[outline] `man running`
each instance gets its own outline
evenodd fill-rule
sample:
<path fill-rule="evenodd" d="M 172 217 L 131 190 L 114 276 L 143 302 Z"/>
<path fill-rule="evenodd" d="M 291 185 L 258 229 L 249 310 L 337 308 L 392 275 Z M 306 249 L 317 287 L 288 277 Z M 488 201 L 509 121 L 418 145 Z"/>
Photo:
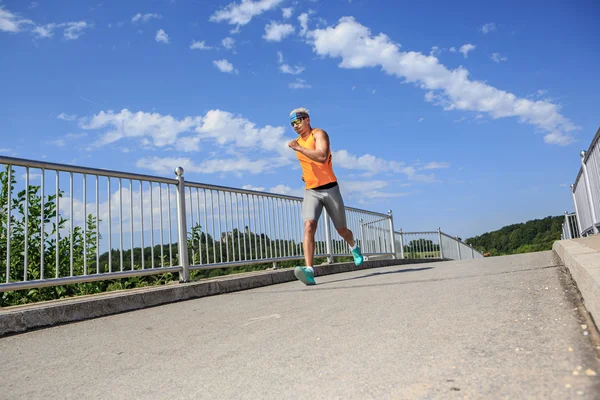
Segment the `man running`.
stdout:
<path fill-rule="evenodd" d="M 347 228 L 344 204 L 332 166 L 332 158 L 328 134 L 324 130 L 317 128 L 312 128 L 309 113 L 305 108 L 297 108 L 290 113 L 291 125 L 300 136 L 296 139 L 289 142 L 288 146 L 294 150 L 302 168 L 302 178 L 305 183 L 304 199 L 302 206 L 302 214 L 304 225 L 304 236 L 303 245 L 306 267 L 296 267 L 294 272 L 297 279 L 308 285 L 315 285 L 313 264 L 314 254 L 314 239 L 319 218 L 324 207 L 341 237 L 349 244 L 356 266 L 363 264 L 363 258 L 360 249 L 354 240 L 353 233 Z"/>

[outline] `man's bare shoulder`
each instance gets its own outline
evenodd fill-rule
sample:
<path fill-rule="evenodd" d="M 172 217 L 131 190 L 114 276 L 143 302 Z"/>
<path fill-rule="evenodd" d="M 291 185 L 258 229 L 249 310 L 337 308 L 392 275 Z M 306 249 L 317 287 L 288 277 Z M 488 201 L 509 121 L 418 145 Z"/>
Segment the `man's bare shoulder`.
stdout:
<path fill-rule="evenodd" d="M 328 135 L 326 131 L 320 128 L 314 128 L 312 132 L 313 136 L 316 138 L 328 138 Z"/>

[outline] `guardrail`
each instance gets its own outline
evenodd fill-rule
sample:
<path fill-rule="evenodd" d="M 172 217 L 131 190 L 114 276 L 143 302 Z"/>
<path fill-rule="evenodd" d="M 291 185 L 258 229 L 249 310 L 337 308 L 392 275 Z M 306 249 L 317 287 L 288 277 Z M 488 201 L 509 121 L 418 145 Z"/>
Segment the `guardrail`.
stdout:
<path fill-rule="evenodd" d="M 395 232 L 397 253 L 397 257 L 401 259 L 422 259 L 427 258 L 447 260 L 463 260 L 467 259 L 484 258 L 483 254 L 476 250 L 471 246 L 464 243 L 457 237 L 455 238 L 444 233 L 438 228 L 438 231 L 414 232 L 403 232 L 402 230 Z"/>
<path fill-rule="evenodd" d="M 574 213 L 569 214 L 566 210 L 564 216 L 565 220 L 562 224 L 561 240 L 579 238 L 580 236 L 578 223 L 577 219 L 577 215 Z"/>
<path fill-rule="evenodd" d="M 580 152 L 581 160 L 581 167 L 574 184 L 570 185 L 577 218 L 579 233 L 583 236 L 587 236 L 591 234 L 598 234 L 600 230 L 600 129 L 598 129 L 587 151 Z"/>
<path fill-rule="evenodd" d="M 243 265 L 273 263 L 304 258 L 302 245 L 303 229 L 301 214 L 302 198 L 184 181 L 182 168 L 176 168 L 176 179 L 81 167 L 0 156 L 5 171 L 0 171 L 0 292 L 6 291 L 177 272 L 182 283 L 188 281 L 192 270 L 233 267 Z M 348 225 L 366 256 L 394 256 L 392 211 L 385 214 L 347 207 L 346 212 Z M 331 263 L 334 257 L 351 256 L 348 246 L 336 233 L 325 209 L 319 221 L 315 244 L 315 257 L 327 257 Z"/>

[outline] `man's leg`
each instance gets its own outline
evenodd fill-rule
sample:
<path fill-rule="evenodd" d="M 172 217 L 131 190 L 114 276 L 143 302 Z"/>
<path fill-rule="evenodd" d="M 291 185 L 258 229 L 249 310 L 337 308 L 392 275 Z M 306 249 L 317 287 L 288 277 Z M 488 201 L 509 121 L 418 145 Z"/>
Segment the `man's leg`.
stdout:
<path fill-rule="evenodd" d="M 354 259 L 355 265 L 360 266 L 364 260 L 360 249 L 355 242 L 352 231 L 347 228 L 345 210 L 345 206 L 338 186 L 337 186 L 328 190 L 324 201 L 324 205 L 337 231 L 340 235 L 348 244 Z"/>
<path fill-rule="evenodd" d="M 308 285 L 315 285 L 313 264 L 314 260 L 314 246 L 315 248 L 314 238 L 317 228 L 318 221 L 322 211 L 323 206 L 321 202 L 320 194 L 312 190 L 305 190 L 304 199 L 302 206 L 302 215 L 304 223 L 304 227 L 303 248 L 305 257 L 306 267 L 296 267 L 294 273 L 297 279 Z"/>
<path fill-rule="evenodd" d="M 355 244 L 355 243 L 352 231 L 346 227 L 342 227 L 344 228 L 336 228 L 336 229 L 339 234 L 348 244 L 351 248 L 354 248 Z"/>
<path fill-rule="evenodd" d="M 303 243 L 304 255 L 306 266 L 313 266 L 314 256 L 314 250 L 315 244 L 314 240 L 318 222 L 314 220 L 305 220 L 304 223 L 304 236 Z"/>

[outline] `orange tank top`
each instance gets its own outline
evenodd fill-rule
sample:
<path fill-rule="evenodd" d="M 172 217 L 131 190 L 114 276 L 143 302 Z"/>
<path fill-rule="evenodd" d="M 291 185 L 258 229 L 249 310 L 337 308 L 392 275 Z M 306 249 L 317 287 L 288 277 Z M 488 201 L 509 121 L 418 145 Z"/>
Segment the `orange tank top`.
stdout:
<path fill-rule="evenodd" d="M 300 152 L 296 152 L 297 158 L 299 159 L 303 174 L 302 178 L 306 185 L 307 190 L 338 181 L 333 171 L 332 164 L 332 156 L 330 151 L 327 159 L 323 164 L 312 160 Z M 300 146 L 307 149 L 316 150 L 316 143 L 312 131 L 305 140 L 301 136 L 296 140 Z"/>

